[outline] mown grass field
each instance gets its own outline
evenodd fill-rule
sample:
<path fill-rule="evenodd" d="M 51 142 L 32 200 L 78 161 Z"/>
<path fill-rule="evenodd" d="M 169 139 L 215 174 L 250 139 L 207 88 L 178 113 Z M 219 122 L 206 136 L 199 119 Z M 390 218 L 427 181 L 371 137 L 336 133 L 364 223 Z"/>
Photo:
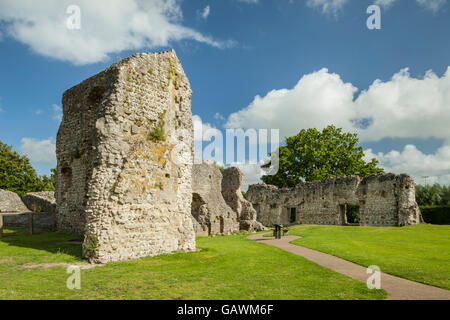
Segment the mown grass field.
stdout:
<path fill-rule="evenodd" d="M 290 228 L 290 234 L 303 237 L 292 243 L 337 256 L 364 266 L 378 265 L 383 272 L 420 282 L 444 288 L 450 289 L 450 226 L 441 226 L 435 225 L 421 224 L 417 225 L 399 228 L 395 227 L 323 226 L 302 225 Z"/>
<path fill-rule="evenodd" d="M 81 290 L 70 290 L 66 288 L 67 275 L 65 266 L 44 268 L 42 264 L 57 263 L 82 263 L 80 239 L 75 236 L 61 233 L 48 233 L 30 236 L 7 237 L 0 240 L 0 299 L 220 299 L 387 299 L 387 293 L 382 290 L 368 290 L 365 284 L 319 266 L 302 258 L 274 247 L 248 240 L 245 235 L 198 238 L 198 247 L 202 251 L 191 253 L 179 253 L 125 262 L 113 263 L 103 266 L 81 271 Z"/>

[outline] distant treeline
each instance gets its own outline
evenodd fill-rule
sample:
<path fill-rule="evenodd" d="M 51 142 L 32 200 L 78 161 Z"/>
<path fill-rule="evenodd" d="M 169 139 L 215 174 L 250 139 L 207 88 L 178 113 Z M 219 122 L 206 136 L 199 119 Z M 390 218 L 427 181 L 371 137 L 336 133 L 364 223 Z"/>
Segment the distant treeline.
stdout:
<path fill-rule="evenodd" d="M 450 186 L 442 186 L 436 183 L 437 184 L 424 186 L 420 185 L 416 185 L 416 200 L 420 207 L 424 221 L 431 224 L 450 224 Z"/>
<path fill-rule="evenodd" d="M 441 186 L 440 184 L 436 183 L 437 184 L 424 186 L 420 185 L 416 185 L 416 199 L 417 203 L 421 206 L 431 206 L 450 205 L 450 186 Z"/>

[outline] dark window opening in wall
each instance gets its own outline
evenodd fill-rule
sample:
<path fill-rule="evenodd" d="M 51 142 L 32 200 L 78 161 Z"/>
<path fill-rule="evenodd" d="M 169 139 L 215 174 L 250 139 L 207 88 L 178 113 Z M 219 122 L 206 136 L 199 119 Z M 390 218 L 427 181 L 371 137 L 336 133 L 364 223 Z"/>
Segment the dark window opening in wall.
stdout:
<path fill-rule="evenodd" d="M 220 217 L 220 233 L 223 234 L 224 234 L 224 218 L 222 217 Z"/>
<path fill-rule="evenodd" d="M 346 211 L 347 223 L 347 224 L 352 225 L 359 225 L 360 223 L 360 206 L 354 205 L 347 205 Z"/>
<path fill-rule="evenodd" d="M 206 202 L 202 199 L 200 195 L 196 193 L 193 193 L 193 197 L 191 207 L 191 213 L 194 218 L 199 222 L 201 222 L 200 220 L 204 214 L 203 210 L 204 210 L 203 206 L 204 206 Z"/>
<path fill-rule="evenodd" d="M 290 208 L 290 223 L 295 223 L 297 219 L 296 210 L 296 208 Z"/>

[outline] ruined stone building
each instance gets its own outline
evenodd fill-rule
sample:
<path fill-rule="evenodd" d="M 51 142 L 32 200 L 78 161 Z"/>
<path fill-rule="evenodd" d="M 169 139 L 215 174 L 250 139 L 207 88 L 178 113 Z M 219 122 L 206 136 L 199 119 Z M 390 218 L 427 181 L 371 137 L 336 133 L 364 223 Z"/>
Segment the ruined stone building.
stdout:
<path fill-rule="evenodd" d="M 191 217 L 191 203 L 192 199 L 191 176 L 193 153 L 193 133 L 190 84 L 174 51 L 136 54 L 113 65 L 63 93 L 63 119 L 57 135 L 57 183 L 56 192 L 58 229 L 84 234 L 83 253 L 92 262 L 101 263 L 138 258 L 176 251 L 189 251 L 195 249 L 195 234 Z"/>
<path fill-rule="evenodd" d="M 348 205 L 360 206 L 360 224 L 364 226 L 403 226 L 420 223 L 420 211 L 415 199 L 415 187 L 413 179 L 407 175 L 378 174 L 363 179 L 357 176 L 338 177 L 321 181 L 302 183 L 294 188 L 279 189 L 274 186 L 259 184 L 250 186 L 246 197 L 253 205 L 257 212 L 257 220 L 267 226 L 278 224 L 288 225 L 297 224 L 342 225 L 347 224 L 346 211 Z"/>
<path fill-rule="evenodd" d="M 222 174 L 216 164 L 203 162 L 202 164 L 195 164 L 193 168 L 192 179 L 192 206 L 191 210 L 197 235 L 202 236 L 220 234 L 228 234 L 239 231 L 239 215 L 229 207 L 223 198 L 221 189 L 222 179 Z"/>
<path fill-rule="evenodd" d="M 222 195 L 229 207 L 237 214 L 239 221 L 239 226 L 240 230 L 251 231 L 259 231 L 264 230 L 264 226 L 260 222 L 256 221 L 257 217 L 257 213 L 252 204 L 243 197 L 241 189 L 244 181 L 244 176 L 240 169 L 236 167 L 230 167 L 223 170 L 222 175 L 223 176 L 222 183 Z"/>
<path fill-rule="evenodd" d="M 193 190 L 192 203 L 192 217 L 197 236 L 215 235 L 220 234 L 229 234 L 243 230 L 249 231 L 258 230 L 263 230 L 264 227 L 256 221 L 256 213 L 251 204 L 243 198 L 241 191 L 243 180 L 243 174 L 239 169 L 234 167 L 225 169 L 222 174 L 216 164 L 204 162 L 203 163 L 194 165 L 192 176 L 192 186 Z"/>

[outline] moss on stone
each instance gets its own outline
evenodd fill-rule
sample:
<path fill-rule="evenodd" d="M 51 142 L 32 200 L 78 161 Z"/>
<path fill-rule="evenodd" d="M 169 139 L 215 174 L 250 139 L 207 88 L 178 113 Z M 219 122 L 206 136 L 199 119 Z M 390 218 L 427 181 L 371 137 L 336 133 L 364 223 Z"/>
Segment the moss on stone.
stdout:
<path fill-rule="evenodd" d="M 153 129 L 149 129 L 148 137 L 150 141 L 157 142 L 165 141 L 165 129 L 164 131 L 165 122 L 164 118 L 166 113 L 166 111 L 164 111 L 158 116 L 158 120 L 156 125 Z M 155 121 L 153 120 L 154 121 L 149 121 L 149 127 L 151 127 Z"/>

